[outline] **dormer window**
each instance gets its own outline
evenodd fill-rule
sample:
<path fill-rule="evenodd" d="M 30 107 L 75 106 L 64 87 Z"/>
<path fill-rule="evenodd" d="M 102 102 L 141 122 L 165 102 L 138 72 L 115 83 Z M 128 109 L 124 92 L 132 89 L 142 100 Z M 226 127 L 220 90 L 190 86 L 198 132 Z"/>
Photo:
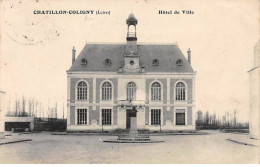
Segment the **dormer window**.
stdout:
<path fill-rule="evenodd" d="M 154 59 L 153 62 L 153 66 L 159 66 L 159 60 L 158 59 Z"/>
<path fill-rule="evenodd" d="M 81 59 L 81 64 L 84 65 L 88 64 L 87 63 L 87 60 L 84 58 Z"/>
<path fill-rule="evenodd" d="M 105 61 L 105 65 L 106 65 L 110 66 L 111 64 L 111 60 L 110 59 L 106 59 Z"/>
<path fill-rule="evenodd" d="M 183 65 L 183 61 L 180 59 L 179 58 L 176 62 L 177 66 L 182 66 Z"/>

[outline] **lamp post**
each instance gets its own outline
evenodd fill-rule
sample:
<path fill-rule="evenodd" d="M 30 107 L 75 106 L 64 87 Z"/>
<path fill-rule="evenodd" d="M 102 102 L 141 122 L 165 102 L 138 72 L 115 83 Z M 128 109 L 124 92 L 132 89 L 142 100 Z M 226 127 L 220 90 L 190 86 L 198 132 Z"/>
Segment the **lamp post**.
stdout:
<path fill-rule="evenodd" d="M 103 132 L 103 117 L 102 115 L 101 121 L 102 129 L 102 134 Z"/>
<path fill-rule="evenodd" d="M 161 131 L 161 115 L 160 117 L 160 133 Z"/>

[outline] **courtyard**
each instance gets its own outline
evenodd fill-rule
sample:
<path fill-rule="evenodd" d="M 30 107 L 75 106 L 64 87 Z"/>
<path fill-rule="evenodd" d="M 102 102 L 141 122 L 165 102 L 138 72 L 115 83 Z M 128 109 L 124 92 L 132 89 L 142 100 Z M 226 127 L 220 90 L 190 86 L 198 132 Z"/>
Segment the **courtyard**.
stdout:
<path fill-rule="evenodd" d="M 0 145 L 0 163 L 8 164 L 27 163 L 55 163 L 92 163 L 131 163 L 129 164 L 138 163 L 178 163 L 176 164 L 190 163 L 257 163 L 258 161 L 259 152 L 258 151 L 259 147 L 238 144 L 229 141 L 226 139 L 234 137 L 239 138 L 247 137 L 247 135 L 243 134 L 220 133 L 219 131 L 204 131 L 209 133 L 205 135 L 178 135 L 156 136 L 151 136 L 151 139 L 165 139 L 164 143 L 131 144 L 127 143 L 106 143 L 102 142 L 102 139 L 115 139 L 117 136 L 105 136 L 83 135 L 52 135 L 48 132 L 24 134 L 23 135 L 13 134 L 21 138 L 30 138 L 32 141 L 23 142 L 3 145 Z"/>

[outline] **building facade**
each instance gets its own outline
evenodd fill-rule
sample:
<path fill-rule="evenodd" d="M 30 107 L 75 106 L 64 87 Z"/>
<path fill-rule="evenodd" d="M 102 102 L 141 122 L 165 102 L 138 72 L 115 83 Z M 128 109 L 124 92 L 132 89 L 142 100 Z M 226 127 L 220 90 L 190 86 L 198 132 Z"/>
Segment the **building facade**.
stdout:
<path fill-rule="evenodd" d="M 260 139 L 260 41 L 259 41 L 255 44 L 254 51 L 254 61 L 252 69 L 247 73 L 249 73 L 250 87 L 250 119 L 249 124 L 250 138 L 259 139 Z"/>
<path fill-rule="evenodd" d="M 137 43 L 136 28 L 138 21 L 132 13 L 126 21 L 128 28 L 126 43 L 120 44 L 87 44 L 75 59 L 76 51 L 74 47 L 72 51 L 72 65 L 67 72 L 67 131 L 88 131 L 92 130 L 97 131 L 103 130 L 130 129 L 130 117 L 137 117 L 137 129 L 148 129 L 152 131 L 195 131 L 195 73 L 191 66 L 191 50 L 187 51 L 187 60 L 176 44 L 141 44 Z M 135 115 L 130 111 L 137 110 Z"/>

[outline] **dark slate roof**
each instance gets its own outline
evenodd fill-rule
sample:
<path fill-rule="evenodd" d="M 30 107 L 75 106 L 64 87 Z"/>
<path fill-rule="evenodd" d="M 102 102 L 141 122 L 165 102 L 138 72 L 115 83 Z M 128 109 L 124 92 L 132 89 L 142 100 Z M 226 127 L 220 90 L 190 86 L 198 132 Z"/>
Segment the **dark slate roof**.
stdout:
<path fill-rule="evenodd" d="M 98 71 L 117 72 L 119 67 L 124 67 L 124 57 L 126 46 L 126 44 L 86 44 L 85 46 L 72 65 L 69 71 Z M 150 45 L 138 45 L 138 53 L 140 57 L 140 67 L 145 67 L 145 72 L 175 72 L 190 73 L 194 71 L 189 63 L 177 45 L 156 45 L 152 44 Z M 181 58 L 184 64 L 181 66 L 177 66 L 176 61 Z M 159 62 L 159 66 L 153 66 L 153 60 L 158 58 Z M 86 58 L 87 62 L 87 65 L 82 65 L 81 60 L 82 58 Z M 106 65 L 105 62 L 106 58 L 111 60 L 111 65 Z"/>

